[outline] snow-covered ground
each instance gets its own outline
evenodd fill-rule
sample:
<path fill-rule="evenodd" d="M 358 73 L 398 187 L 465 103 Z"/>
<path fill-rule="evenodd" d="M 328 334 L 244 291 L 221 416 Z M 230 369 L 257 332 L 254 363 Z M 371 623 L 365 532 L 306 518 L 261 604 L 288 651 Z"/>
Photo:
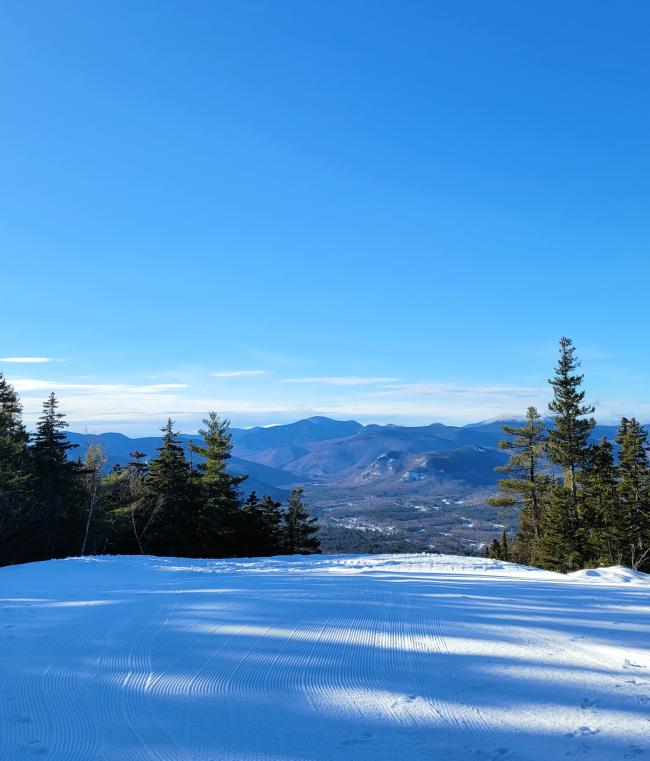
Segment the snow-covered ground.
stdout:
<path fill-rule="evenodd" d="M 365 760 L 430 761 L 486 759 L 650 759 L 650 585 L 648 577 L 618 568 L 563 576 L 487 560 L 444 556 L 384 555 L 208 561 L 132 557 L 69 559 L 0 569 L 0 760 L 13 761 L 37 756 L 58 761 L 308 761 Z"/>

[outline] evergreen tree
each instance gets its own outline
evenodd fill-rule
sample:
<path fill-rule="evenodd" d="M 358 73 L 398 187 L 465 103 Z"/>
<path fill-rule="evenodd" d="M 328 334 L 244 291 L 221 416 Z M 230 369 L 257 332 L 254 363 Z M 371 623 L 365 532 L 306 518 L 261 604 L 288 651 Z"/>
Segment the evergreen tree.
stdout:
<path fill-rule="evenodd" d="M 283 516 L 283 540 L 284 551 L 288 554 L 312 554 L 320 552 L 320 542 L 317 537 L 318 527 L 316 523 L 317 519 L 309 516 L 302 500 L 303 488 L 295 488 L 289 498 L 287 508 Z"/>
<path fill-rule="evenodd" d="M 229 421 L 221 418 L 214 412 L 210 412 L 207 418 L 203 420 L 204 427 L 198 431 L 203 438 L 203 445 L 191 444 L 191 450 L 201 458 L 197 468 L 201 493 L 200 506 L 195 527 L 197 547 L 200 554 L 205 557 L 224 556 L 233 556 L 241 553 L 240 541 L 244 523 L 239 486 L 247 477 L 232 475 L 227 468 L 233 446 L 229 429 Z"/>
<path fill-rule="evenodd" d="M 563 573 L 575 570 L 580 567 L 582 558 L 581 545 L 578 529 L 578 516 L 573 506 L 573 494 L 570 488 L 559 483 L 554 483 L 549 490 L 549 498 L 543 514 L 541 526 L 541 534 L 537 556 L 540 567 Z"/>
<path fill-rule="evenodd" d="M 148 467 L 146 459 L 147 455 L 139 450 L 135 450 L 134 452 L 129 453 L 130 460 L 127 464 L 126 468 L 133 473 L 136 473 L 143 477 L 146 474 Z"/>
<path fill-rule="evenodd" d="M 263 535 L 263 529 L 260 511 L 260 501 L 255 491 L 252 491 L 244 502 L 242 520 L 241 545 L 240 550 L 242 555 L 248 557 L 253 557 L 262 555 L 261 546 L 264 540 Z"/>
<path fill-rule="evenodd" d="M 648 454 L 647 433 L 636 419 L 623 418 L 616 441 L 619 446 L 618 485 L 618 494 L 620 501 L 619 519 L 615 522 L 615 531 L 619 538 L 618 554 L 624 564 L 634 568 L 645 568 L 650 566 L 650 474 L 648 470 Z"/>
<path fill-rule="evenodd" d="M 580 525 L 581 553 L 584 566 L 614 565 L 615 552 L 621 541 L 616 528 L 619 521 L 619 501 L 617 487 L 617 474 L 612 445 L 605 436 L 591 449 L 589 460 L 578 476 L 580 487 L 580 499 L 578 515 Z"/>
<path fill-rule="evenodd" d="M 596 421 L 590 416 L 594 410 L 592 406 L 584 404 L 585 391 L 581 389 L 583 376 L 575 373 L 580 364 L 575 355 L 575 348 L 569 338 L 561 338 L 560 343 L 560 357 L 554 376 L 549 382 L 552 386 L 554 396 L 548 408 L 553 414 L 553 426 L 549 432 L 547 447 L 549 459 L 562 468 L 564 484 L 551 488 L 542 526 L 543 534 L 540 552 L 544 566 L 552 570 L 573 570 L 581 565 L 581 547 L 577 534 L 579 523 L 578 473 L 589 462 L 590 450 L 588 441 Z"/>
<path fill-rule="evenodd" d="M 245 501 L 243 510 L 244 518 L 239 542 L 241 549 L 241 554 L 252 557 L 257 556 L 270 556 L 282 552 L 282 537 L 281 526 L 282 520 L 281 503 L 275 501 L 266 494 L 260 502 L 254 490 Z"/>
<path fill-rule="evenodd" d="M 513 557 L 518 561 L 533 565 L 540 536 L 540 528 L 545 495 L 548 491 L 550 480 L 543 470 L 547 433 L 545 425 L 535 407 L 528 407 L 526 414 L 525 424 L 521 426 L 502 425 L 502 430 L 512 438 L 500 442 L 500 448 L 511 453 L 508 463 L 497 468 L 497 472 L 507 473 L 509 477 L 499 481 L 500 495 L 488 499 L 488 504 L 507 508 L 520 507 L 519 520 L 519 529 Z"/>
<path fill-rule="evenodd" d="M 83 498 L 82 467 L 68 458 L 68 453 L 77 447 L 68 441 L 64 431 L 67 424 L 63 413 L 58 412 L 58 401 L 52 392 L 43 405 L 43 413 L 39 419 L 31 448 L 31 463 L 35 487 L 34 496 L 37 518 L 41 531 L 34 557 L 43 558 L 59 557 L 78 552 L 82 535 L 82 522 L 81 518 Z"/>
<path fill-rule="evenodd" d="M 595 411 L 593 406 L 584 404 L 585 391 L 581 387 L 584 376 L 574 373 L 581 365 L 575 354 L 575 347 L 570 339 L 563 337 L 560 341 L 560 357 L 554 377 L 548 381 L 552 385 L 554 396 L 548 407 L 553 414 L 553 427 L 549 432 L 547 448 L 550 460 L 560 466 L 564 472 L 564 484 L 570 490 L 572 509 L 577 510 L 577 485 L 576 474 L 587 462 L 589 455 L 588 439 L 595 425 L 595 420 L 590 415 Z"/>
<path fill-rule="evenodd" d="M 0 565 L 16 562 L 22 558 L 22 545 L 28 538 L 29 525 L 31 520 L 29 497 L 29 475 L 27 465 L 27 448 L 28 436 L 22 422 L 22 409 L 18 396 L 13 388 L 0 372 Z"/>
<path fill-rule="evenodd" d="M 187 554 L 194 537 L 191 513 L 193 484 L 191 471 L 183 448 L 178 439 L 179 433 L 174 430 L 174 422 L 169 418 L 167 423 L 161 430 L 163 434 L 162 445 L 157 449 L 158 455 L 150 464 L 145 482 L 145 491 L 138 517 L 136 532 L 139 541 L 153 554 L 181 556 Z"/>
<path fill-rule="evenodd" d="M 262 545 L 262 554 L 266 556 L 270 556 L 278 554 L 283 551 L 282 537 L 282 520 L 281 503 L 272 499 L 269 495 L 265 495 L 260 506 L 264 536 L 264 541 Z"/>
<path fill-rule="evenodd" d="M 486 557 L 504 561 L 509 561 L 512 559 L 510 551 L 510 544 L 508 540 L 507 531 L 503 530 L 500 541 L 496 536 L 487 548 L 486 553 Z"/>

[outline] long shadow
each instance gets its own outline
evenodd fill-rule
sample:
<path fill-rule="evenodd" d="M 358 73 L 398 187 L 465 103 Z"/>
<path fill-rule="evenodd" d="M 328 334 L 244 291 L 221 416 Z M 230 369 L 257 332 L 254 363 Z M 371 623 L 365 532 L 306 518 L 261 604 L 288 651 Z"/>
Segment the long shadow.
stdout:
<path fill-rule="evenodd" d="M 276 574 L 225 574 L 196 578 L 181 572 L 168 572 L 158 589 L 135 577 L 116 585 L 97 576 L 97 594 L 64 588 L 58 596 L 39 601 L 33 590 L 24 590 L 25 603 L 11 590 L 11 609 L 0 606 L 0 759 L 27 758 L 35 754 L 51 759 L 151 760 L 322 761 L 333 759 L 551 759 L 578 756 L 605 761 L 639 757 L 650 752 L 650 660 L 642 658 L 650 631 L 650 602 L 645 591 L 492 576 L 479 580 L 462 575 L 357 574 L 307 577 Z"/>

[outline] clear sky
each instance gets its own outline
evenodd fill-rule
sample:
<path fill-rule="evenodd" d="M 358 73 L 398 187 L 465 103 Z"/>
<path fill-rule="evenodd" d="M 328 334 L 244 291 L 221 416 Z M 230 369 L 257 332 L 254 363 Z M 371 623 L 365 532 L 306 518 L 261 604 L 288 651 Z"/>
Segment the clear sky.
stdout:
<path fill-rule="evenodd" d="M 650 419 L 649 284 L 650 218 L 650 6 L 645 2 L 378 2 L 100 0 L 96 2 L 5 0 L 0 6 L 0 367 L 21 391 L 30 419 L 50 388 L 58 393 L 74 427 L 150 434 L 171 413 L 189 431 L 209 408 L 219 410 L 239 425 L 268 424 L 316 414 L 378 422 L 467 422 L 522 411 L 529 402 L 544 403 L 559 336 L 573 336 L 582 357 L 588 390 L 603 420 L 625 413 Z"/>

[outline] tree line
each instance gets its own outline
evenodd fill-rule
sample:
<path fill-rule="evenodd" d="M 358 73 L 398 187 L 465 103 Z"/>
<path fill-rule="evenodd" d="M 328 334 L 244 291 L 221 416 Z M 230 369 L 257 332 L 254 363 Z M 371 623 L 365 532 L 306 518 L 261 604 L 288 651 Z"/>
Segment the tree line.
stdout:
<path fill-rule="evenodd" d="M 502 430 L 509 436 L 499 445 L 510 454 L 509 461 L 498 470 L 508 475 L 499 482 L 499 494 L 489 500 L 490 504 L 508 508 L 519 507 L 519 526 L 515 537 L 509 538 L 506 531 L 488 547 L 488 555 L 566 573 L 581 568 L 608 565 L 622 565 L 650 572 L 650 470 L 648 462 L 648 433 L 635 418 L 622 418 L 614 443 L 603 437 L 596 443 L 589 441 L 597 421 L 592 416 L 596 408 L 586 402 L 575 347 L 569 338 L 561 338 L 560 355 L 551 384 L 554 395 L 549 405 L 550 423 L 546 423 L 534 407 L 529 407 L 522 426 L 504 425 Z"/>
<path fill-rule="evenodd" d="M 191 444 L 188 457 L 170 418 L 164 427 L 162 443 L 150 463 L 143 452 L 135 451 L 126 467 L 115 466 L 105 475 L 107 458 L 98 443 L 89 445 L 83 459 L 75 458 L 65 432 L 67 424 L 53 393 L 46 400 L 34 433 L 29 435 L 22 419 L 22 406 L 16 391 L 0 372 L 0 565 L 86 554 L 146 554 L 192 557 L 238 557 L 320 552 L 316 519 L 309 515 L 302 499 L 303 489 L 294 489 L 285 508 L 266 494 L 260 498 L 252 491 L 245 500 L 239 488 L 246 477 L 230 474 L 227 467 L 232 448 L 228 422 L 211 411 L 200 431 L 201 443 Z"/>

